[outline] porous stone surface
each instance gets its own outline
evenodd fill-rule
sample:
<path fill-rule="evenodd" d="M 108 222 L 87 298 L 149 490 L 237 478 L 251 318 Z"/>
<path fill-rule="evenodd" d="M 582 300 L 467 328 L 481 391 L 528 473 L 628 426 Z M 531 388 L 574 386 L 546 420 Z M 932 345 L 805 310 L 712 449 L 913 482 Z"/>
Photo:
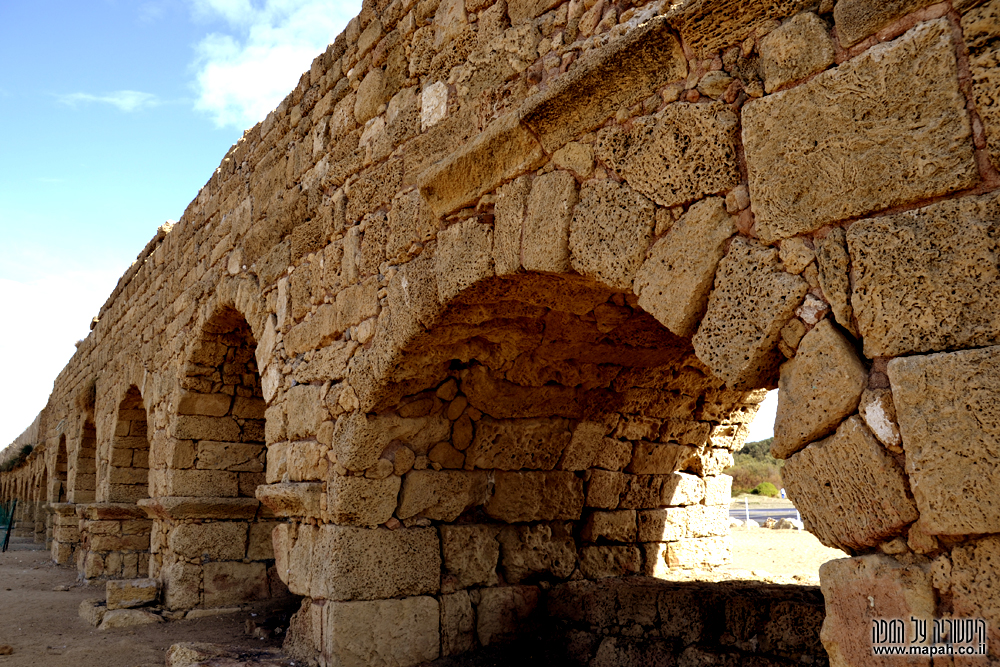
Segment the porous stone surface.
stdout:
<path fill-rule="evenodd" d="M 573 537 L 571 524 L 559 523 L 552 523 L 527 526 L 511 526 L 501 529 L 498 538 L 502 554 L 501 562 L 505 578 L 508 582 L 516 584 L 534 575 L 545 574 L 561 579 L 567 579 L 577 567 L 576 547 Z"/>
<path fill-rule="evenodd" d="M 452 577 L 455 588 L 467 588 L 473 586 L 494 586 L 497 582 L 496 570 L 498 565 L 500 545 L 497 539 L 498 527 L 489 525 L 452 525 L 441 527 L 442 551 L 446 576 Z"/>
<path fill-rule="evenodd" d="M 853 320 L 853 311 L 850 301 L 851 295 L 850 274 L 849 276 L 850 260 L 846 242 L 846 234 L 843 229 L 838 227 L 833 229 L 823 238 L 816 243 L 820 285 L 823 293 L 829 303 L 837 323 L 853 335 L 858 336 Z"/>
<path fill-rule="evenodd" d="M 106 585 L 106 604 L 108 610 L 123 609 L 139 607 L 156 602 L 159 595 L 159 580 L 149 578 L 133 580 L 116 580 L 108 581 Z"/>
<path fill-rule="evenodd" d="M 1000 171 L 1000 96 L 996 93 L 1000 86 L 1000 47 L 997 42 L 1000 37 L 1000 1 L 992 0 L 979 7 L 974 7 L 962 16 L 962 29 L 969 52 L 969 64 L 977 112 L 984 125 L 988 151 L 994 168 Z"/>
<path fill-rule="evenodd" d="M 996 455 L 1000 434 L 996 419 L 1000 366 L 1000 347 L 989 347 L 980 349 L 902 358 L 889 361 L 888 370 L 913 495 L 920 510 L 922 528 L 929 533 L 954 535 L 998 532 L 1000 528 L 1000 505 L 992 491 L 1000 480 L 1000 469 Z"/>
<path fill-rule="evenodd" d="M 995 536 L 987 536 L 974 542 L 959 546 L 952 550 L 950 560 L 950 577 L 946 580 L 947 587 L 943 592 L 951 593 L 955 617 L 963 618 L 980 618 L 985 620 L 987 625 L 987 641 L 990 658 L 995 659 L 999 653 L 995 643 L 1000 639 L 1000 606 L 994 593 L 1000 579 L 1000 571 L 996 565 L 1000 556 L 1000 540 Z M 935 588 L 943 588 L 935 577 Z"/>
<path fill-rule="evenodd" d="M 812 12 L 802 12 L 765 36 L 760 40 L 759 47 L 765 91 L 769 93 L 789 83 L 809 76 L 825 69 L 834 63 L 834 46 L 825 22 Z"/>
<path fill-rule="evenodd" d="M 413 470 L 406 474 L 403 483 L 396 515 L 401 519 L 408 519 L 415 516 L 420 516 L 435 520 L 452 521 L 468 508 L 483 503 L 487 496 L 488 479 L 485 473 L 453 471 Z"/>
<path fill-rule="evenodd" d="M 706 313 L 692 342 L 699 359 L 732 388 L 753 387 L 774 372 L 777 360 L 775 347 L 782 328 L 788 321 L 806 293 L 808 285 L 802 278 L 781 271 L 778 264 L 778 251 L 738 238 L 732 242 L 728 253 L 719 264 L 712 293 L 709 298 Z"/>
<path fill-rule="evenodd" d="M 853 283 L 852 303 L 867 357 L 890 356 L 992 344 L 1000 341 L 1000 322 L 991 307 L 1000 294 L 994 237 L 1000 217 L 1000 195 L 989 194 L 940 202 L 913 211 L 860 221 L 851 226 L 846 236 L 851 256 Z"/>
<path fill-rule="evenodd" d="M 723 0 L 719 2 L 706 2 L 702 0 L 671 7 L 670 18 L 672 25 L 676 26 L 683 39 L 701 58 L 727 47 L 740 44 L 749 34 L 763 33 L 779 20 L 809 6 L 809 2 L 802 0 L 780 0 L 768 3 L 747 3 L 736 0 Z"/>
<path fill-rule="evenodd" d="M 648 199 L 625 183 L 618 184 L 609 179 L 585 182 L 570 227 L 569 244 L 572 268 L 583 275 L 591 277 L 613 289 L 631 290 L 635 276 L 643 260 L 652 235 L 654 207 Z"/>
<path fill-rule="evenodd" d="M 522 237 L 522 265 L 525 270 L 540 271 L 565 272 L 570 267 L 568 243 L 570 224 L 573 217 L 573 210 L 578 198 L 577 184 L 573 175 L 565 171 L 555 171 L 535 178 L 528 199 Z"/>
<path fill-rule="evenodd" d="M 640 549 L 635 546 L 590 546 L 581 548 L 580 559 L 580 571 L 587 579 L 598 579 L 608 577 L 618 577 L 639 574 L 642 567 L 642 555 Z"/>
<path fill-rule="evenodd" d="M 970 187 L 979 180 L 971 143 L 971 128 L 958 84 L 954 47 L 949 23 L 943 19 L 921 24 L 895 41 L 873 47 L 869 51 L 794 88 L 757 100 L 746 106 L 742 118 L 751 200 L 759 237 L 767 243 L 814 230 L 832 222 Z M 885 128 L 877 137 L 852 119 L 868 116 Z M 856 88 L 872 78 L 883 82 L 871 95 L 857 96 Z M 815 183 L 837 181 L 836 196 L 831 189 L 814 187 Z"/>
<path fill-rule="evenodd" d="M 584 501 L 583 480 L 570 472 L 499 472 L 495 474 L 494 494 L 485 505 L 485 512 L 492 517 L 510 523 L 525 521 L 579 519 Z"/>
<path fill-rule="evenodd" d="M 859 404 L 859 414 L 876 438 L 891 451 L 902 454 L 902 440 L 897 422 L 897 418 L 891 391 L 887 389 L 867 389 L 863 392 Z"/>
<path fill-rule="evenodd" d="M 909 621 L 913 618 L 926 620 L 931 627 L 936 607 L 929 569 L 916 564 L 906 565 L 886 555 L 874 554 L 854 558 L 834 559 L 820 566 L 820 579 L 823 596 L 826 602 L 826 613 L 820 636 L 832 664 L 851 666 L 900 664 L 897 656 L 873 656 L 870 641 L 859 641 L 859 637 L 871 638 L 873 622 L 878 619 L 905 619 L 905 644 L 918 640 Z M 930 657 L 919 657 L 911 664 L 930 665 Z"/>
<path fill-rule="evenodd" d="M 161 616 L 152 612 L 142 609 L 129 609 L 123 609 L 109 610 L 103 616 L 101 623 L 98 627 L 99 630 L 103 630 L 132 627 L 140 625 L 145 625 L 164 622 L 165 619 Z"/>
<path fill-rule="evenodd" d="M 567 419 L 547 419 L 502 421 L 485 418 L 478 422 L 472 443 L 466 453 L 466 467 L 471 468 L 506 470 L 536 469 L 551 470 L 555 467 L 572 436 Z"/>
<path fill-rule="evenodd" d="M 327 515 L 333 522 L 343 525 L 373 527 L 388 521 L 396 508 L 401 482 L 400 477 L 391 475 L 381 480 L 376 480 L 358 476 L 348 476 L 332 475 L 327 481 Z"/>
<path fill-rule="evenodd" d="M 616 127 L 601 133 L 596 149 L 596 157 L 620 174 L 631 187 L 660 205 L 669 207 L 700 199 L 706 195 L 723 193 L 733 188 L 738 182 L 739 177 L 736 159 L 736 141 L 737 117 L 725 104 L 698 105 L 679 103 L 667 107 L 657 114 L 636 119 L 629 130 Z"/>
<path fill-rule="evenodd" d="M 649 256 L 639 269 L 635 280 L 634 291 L 639 297 L 638 304 L 678 336 L 691 336 L 706 305 L 718 262 L 724 255 L 726 242 L 736 231 L 733 218 L 726 212 L 722 198 L 711 197 L 693 205 L 671 228 L 667 235 L 655 242 L 650 251 Z"/>
<path fill-rule="evenodd" d="M 855 411 L 867 383 L 868 372 L 849 341 L 825 318 L 802 338 L 795 357 L 781 366 L 778 399 L 771 453 L 777 458 L 786 458 L 810 443 L 832 432 L 844 418 Z"/>
<path fill-rule="evenodd" d="M 890 0 L 886 2 L 867 2 L 863 0 L 838 0 L 834 6 L 833 13 L 839 42 L 844 47 L 850 46 L 873 34 L 893 21 L 927 5 L 933 4 L 933 0 Z"/>
<path fill-rule="evenodd" d="M 538 587 L 522 585 L 483 589 L 480 593 L 480 600 L 476 608 L 477 616 L 476 633 L 480 644 L 484 646 L 499 643 L 509 643 L 520 635 L 535 622 L 536 614 L 540 601 L 540 595 Z"/>
<path fill-rule="evenodd" d="M 860 417 L 854 416 L 846 420 L 831 437 L 812 444 L 789 458 L 783 468 L 783 480 L 789 496 L 800 510 L 806 527 L 825 545 L 842 549 L 849 553 L 871 547 L 899 532 L 920 516 L 911 497 L 904 472 L 867 429 Z"/>
<path fill-rule="evenodd" d="M 436 659 L 440 654 L 440 609 L 438 600 L 432 597 L 421 596 L 398 599 L 361 602 L 328 602 L 324 608 L 324 626 L 338 631 L 324 633 L 325 653 L 333 657 L 344 667 L 359 667 L 376 664 L 404 667 Z"/>

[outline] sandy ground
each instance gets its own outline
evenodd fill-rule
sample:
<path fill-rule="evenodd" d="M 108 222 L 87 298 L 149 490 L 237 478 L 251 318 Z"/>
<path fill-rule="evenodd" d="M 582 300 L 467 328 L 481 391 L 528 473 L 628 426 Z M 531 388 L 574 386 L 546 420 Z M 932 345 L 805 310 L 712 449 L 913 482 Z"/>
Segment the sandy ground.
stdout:
<path fill-rule="evenodd" d="M 75 569 L 53 564 L 48 553 L 26 539 L 12 538 L 12 550 L 0 555 L 0 645 L 9 644 L 14 654 L 0 657 L 0 667 L 163 667 L 166 648 L 177 642 L 221 643 L 245 651 L 279 645 L 280 640 L 260 640 L 245 635 L 245 623 L 250 617 L 248 612 L 129 628 L 99 631 L 79 618 L 77 610 L 81 602 L 89 598 L 103 598 L 103 588 L 82 586 L 77 583 Z M 710 573 L 678 573 L 677 579 L 763 579 L 780 583 L 818 584 L 818 568 L 824 561 L 845 556 L 841 551 L 824 547 L 813 535 L 802 531 L 757 529 L 749 530 L 736 529 L 732 533 L 733 557 L 731 564 Z M 782 501 L 764 500 L 774 504 Z"/>
<path fill-rule="evenodd" d="M 13 550 L 0 554 L 0 645 L 7 644 L 13 648 L 13 654 L 0 657 L 0 667 L 163 667 L 166 649 L 177 642 L 199 642 L 222 643 L 248 651 L 277 643 L 249 637 L 245 633 L 246 613 L 110 630 L 98 630 L 79 618 L 77 610 L 83 599 L 104 597 L 101 587 L 85 587 L 77 584 L 75 568 L 54 565 L 47 551 L 23 549 L 34 546 L 26 539 L 11 538 Z M 69 590 L 53 590 L 66 586 Z"/>

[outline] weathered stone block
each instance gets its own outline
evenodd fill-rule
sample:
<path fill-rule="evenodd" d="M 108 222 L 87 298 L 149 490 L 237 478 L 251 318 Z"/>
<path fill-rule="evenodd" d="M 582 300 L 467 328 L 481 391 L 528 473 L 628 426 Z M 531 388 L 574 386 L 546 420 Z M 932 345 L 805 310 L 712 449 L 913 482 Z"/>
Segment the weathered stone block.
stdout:
<path fill-rule="evenodd" d="M 614 542 L 633 542 L 636 538 L 636 513 L 633 509 L 608 512 L 593 512 L 588 518 L 581 535 L 583 540 L 587 542 L 596 542 L 600 540 L 606 540 Z"/>
<path fill-rule="evenodd" d="M 214 470 L 168 470 L 164 471 L 164 487 L 162 496 L 182 496 L 194 497 L 203 495 L 206 489 L 212 489 L 213 493 L 220 497 L 237 497 L 239 492 L 237 473 L 228 471 Z"/>
<path fill-rule="evenodd" d="M 759 237 L 768 243 L 818 229 L 825 224 L 970 187 L 979 180 L 971 144 L 971 128 L 960 88 L 950 24 L 943 19 L 919 25 L 895 41 L 881 44 L 802 85 L 746 104 L 742 119 L 751 198 Z M 858 118 L 868 118 L 883 129 L 875 134 Z M 837 188 L 815 187 L 815 183 L 837 181 Z M 828 165 L 838 165 L 834 174 Z"/>
<path fill-rule="evenodd" d="M 109 580 L 106 584 L 106 601 L 108 610 L 121 609 L 139 607 L 156 602 L 159 595 L 159 581 L 155 579 L 134 579 L 132 580 Z"/>
<path fill-rule="evenodd" d="M 473 586 L 494 586 L 497 582 L 496 570 L 499 557 L 498 526 L 484 525 L 442 525 L 440 529 L 445 572 L 456 588 L 467 588 Z"/>
<path fill-rule="evenodd" d="M 654 207 L 648 199 L 624 183 L 618 184 L 610 180 L 598 180 L 585 183 L 570 226 L 569 244 L 572 268 L 583 275 L 593 278 L 613 289 L 631 290 L 636 273 L 641 265 L 652 234 L 654 221 Z"/>
<path fill-rule="evenodd" d="M 264 466 L 261 460 L 264 449 L 263 444 L 199 441 L 196 448 L 198 458 L 196 464 L 197 469 L 227 470 L 240 472 L 264 472 Z"/>
<path fill-rule="evenodd" d="M 509 586 L 505 587 L 481 589 L 480 601 L 477 605 L 477 635 L 480 643 L 485 646 L 497 643 L 507 643 L 517 639 L 533 625 L 536 611 L 540 600 L 539 589 L 533 586 Z"/>
<path fill-rule="evenodd" d="M 201 415 L 217 417 L 222 417 L 228 414 L 233 398 L 229 395 L 220 393 L 212 394 L 204 394 L 192 392 L 185 392 L 177 403 L 177 415 Z"/>
<path fill-rule="evenodd" d="M 783 470 L 783 479 L 789 496 L 800 510 L 807 530 L 815 534 L 823 544 L 850 552 L 874 546 L 897 533 L 918 518 L 917 508 L 908 495 L 907 480 L 899 466 L 882 447 L 856 415 L 844 422 L 832 436 L 807 447 L 787 460 Z"/>
<path fill-rule="evenodd" d="M 1000 465 L 997 454 L 1000 449 L 1000 424 L 997 417 L 1000 412 L 1000 346 L 980 349 L 894 359 L 889 363 L 888 372 L 901 433 L 911 488 L 919 510 L 922 528 L 930 534 L 959 534 L 991 533 L 1000 531 L 1000 504 L 993 490 L 1000 481 Z"/>
<path fill-rule="evenodd" d="M 438 294 L 441 302 L 446 303 L 467 288 L 479 281 L 491 277 L 494 273 L 492 257 L 493 233 L 489 226 L 472 219 L 451 226 L 438 234 L 439 245 L 436 257 L 435 272 L 437 276 Z"/>
<path fill-rule="evenodd" d="M 441 618 L 441 652 L 442 656 L 456 655 L 470 651 L 476 647 L 475 634 L 475 618 L 470 597 L 465 590 L 454 594 L 441 596 L 440 600 Z"/>
<path fill-rule="evenodd" d="M 760 40 L 759 47 L 765 91 L 769 93 L 787 84 L 821 71 L 834 63 L 834 46 L 826 25 L 817 15 L 811 12 L 802 12 L 768 34 Z"/>
<path fill-rule="evenodd" d="M 530 271 L 567 272 L 570 267 L 568 242 L 570 225 L 578 196 L 576 179 L 566 171 L 554 171 L 535 178 L 528 198 L 521 245 L 522 267 Z"/>
<path fill-rule="evenodd" d="M 315 482 L 301 483 L 284 483 L 262 485 L 256 488 L 256 497 L 273 512 L 275 516 L 284 517 L 319 517 L 321 513 L 320 501 L 324 484 Z"/>
<path fill-rule="evenodd" d="M 642 556 L 639 548 L 634 546 L 587 546 L 580 549 L 580 573 L 588 579 L 595 579 L 609 577 L 618 577 L 639 574 L 642 568 Z"/>
<path fill-rule="evenodd" d="M 801 277 L 785 273 L 778 268 L 778 251 L 738 238 L 732 242 L 728 254 L 719 264 L 713 291 L 709 298 L 707 311 L 692 341 L 697 356 L 732 388 L 755 387 L 774 371 L 777 360 L 776 346 L 781 329 L 789 320 L 805 295 L 809 285 Z"/>
<path fill-rule="evenodd" d="M 977 111 L 983 123 L 991 161 L 995 169 L 1000 170 L 1000 95 L 996 94 L 1000 87 L 1000 47 L 997 42 L 1000 35 L 1000 1 L 993 0 L 970 10 L 962 16 L 962 31 L 969 50 L 969 62 Z"/>
<path fill-rule="evenodd" d="M 663 579 L 671 568 L 701 568 L 721 566 L 729 562 L 731 551 L 730 536 L 725 536 L 698 538 L 689 538 L 671 542 L 656 542 L 644 544 L 645 554 L 644 575 Z"/>
<path fill-rule="evenodd" d="M 700 199 L 706 195 L 723 193 L 733 188 L 739 181 L 735 144 L 738 120 L 736 114 L 724 103 L 702 104 L 679 103 L 670 105 L 657 114 L 634 119 L 630 130 L 615 126 L 601 133 L 596 152 L 598 157 L 621 175 L 631 187 L 660 205 L 669 207 Z"/>
<path fill-rule="evenodd" d="M 516 272 L 521 266 L 521 253 L 524 218 L 531 186 L 530 176 L 524 175 L 498 188 L 494 212 L 494 241 L 493 248 L 496 275 L 508 275 Z"/>
<path fill-rule="evenodd" d="M 495 474 L 495 492 L 485 505 L 485 512 L 492 517 L 509 523 L 544 520 L 575 520 L 580 518 L 584 500 L 583 480 L 570 472 L 499 472 Z"/>
<path fill-rule="evenodd" d="M 421 516 L 434 520 L 453 522 L 467 509 L 486 502 L 488 481 L 486 472 L 414 470 L 407 473 L 404 478 L 396 515 L 403 520 L 416 516 Z"/>
<path fill-rule="evenodd" d="M 648 509 L 666 506 L 693 505 L 702 502 L 705 492 L 705 481 L 694 475 L 678 472 L 667 475 L 627 475 L 627 489 L 619 504 L 621 508 L 638 509 Z"/>
<path fill-rule="evenodd" d="M 655 510 L 639 511 L 638 516 L 638 542 L 670 542 L 689 538 L 722 536 L 728 533 L 728 505 L 692 505 L 681 507 L 673 507 Z"/>
<path fill-rule="evenodd" d="M 205 557 L 215 560 L 241 560 L 245 557 L 248 526 L 245 522 L 221 522 L 185 523 L 173 528 L 168 537 L 168 545 L 172 551 L 184 557 L 194 559 Z"/>
<path fill-rule="evenodd" d="M 326 524 L 319 527 L 312 549 L 311 574 L 309 597 L 333 600 L 374 600 L 438 592 L 440 586 L 441 556 L 438 532 L 432 528 L 399 529 L 392 531 L 382 528 L 374 529 L 354 528 Z"/>
<path fill-rule="evenodd" d="M 343 525 L 373 527 L 387 522 L 395 510 L 402 478 L 392 475 L 380 480 L 357 476 L 343 476 L 334 474 L 327 479 L 327 508 L 326 515 L 332 522 Z"/>
<path fill-rule="evenodd" d="M 990 194 L 940 202 L 914 211 L 860 221 L 851 226 L 847 238 L 852 264 L 853 286 L 852 305 L 864 343 L 864 352 L 869 358 L 993 344 L 1000 341 L 1000 322 L 993 305 L 1000 296 L 1000 276 L 995 239 L 1000 218 L 1000 195 Z"/>
<path fill-rule="evenodd" d="M 122 628 L 164 622 L 164 618 L 147 610 L 139 609 L 118 609 L 108 611 L 104 614 L 100 625 L 97 629 L 104 630 L 115 628 Z"/>
<path fill-rule="evenodd" d="M 986 620 L 989 651 L 991 657 L 996 658 L 998 651 L 996 642 L 1000 639 L 1000 603 L 994 593 L 1000 580 L 1000 571 L 997 564 L 1000 560 L 1000 539 L 996 536 L 989 536 L 972 543 L 959 546 L 953 549 L 951 555 L 950 590 L 940 592 L 951 592 L 953 603 L 953 613 L 956 618 L 981 618 Z M 939 589 L 943 588 L 934 576 L 935 587 Z M 971 658 L 970 663 L 978 658 Z"/>
<path fill-rule="evenodd" d="M 553 523 L 522 526 L 509 526 L 502 529 L 499 534 L 498 540 L 502 550 L 502 564 L 506 580 L 511 583 L 518 583 L 532 575 L 547 574 L 563 579 L 568 578 L 576 568 L 576 547 L 572 532 L 572 524 Z"/>
<path fill-rule="evenodd" d="M 639 441 L 633 447 L 631 459 L 626 470 L 631 473 L 640 474 L 669 474 L 681 468 L 687 460 L 698 452 L 698 448 L 690 445 L 680 445 L 673 443 L 658 443 Z"/>
<path fill-rule="evenodd" d="M 692 205 L 682 218 L 673 225 L 667 234 L 653 245 L 648 258 L 641 266 L 636 277 L 634 288 L 640 306 L 678 336 L 688 337 L 692 334 L 706 305 L 718 263 L 724 255 L 726 241 L 737 231 L 733 219 L 726 211 L 723 199 L 712 197 Z"/>
<path fill-rule="evenodd" d="M 323 629 L 324 653 L 343 667 L 366 667 L 370 665 L 384 665 L 398 667 L 407 667 L 436 659 L 440 653 L 440 608 L 436 598 L 422 596 L 391 600 L 379 600 L 368 602 L 328 602 L 323 609 Z"/>
<path fill-rule="evenodd" d="M 239 562 L 210 562 L 203 565 L 204 589 L 204 605 L 208 607 L 223 607 L 266 599 L 270 596 L 265 563 L 257 562 L 247 563 Z"/>
<path fill-rule="evenodd" d="M 919 565 L 904 565 L 885 555 L 877 554 L 859 557 L 832 560 L 820 566 L 820 578 L 826 613 L 821 632 L 821 640 L 833 664 L 857 667 L 872 665 L 897 665 L 901 662 L 897 656 L 873 657 L 870 641 L 859 641 L 859 637 L 870 637 L 874 619 L 904 619 L 905 636 L 904 644 L 918 639 L 913 633 L 914 624 L 909 622 L 912 617 L 928 621 L 935 616 L 935 596 L 929 572 Z M 930 658 L 923 658 L 909 664 L 930 665 Z"/>
<path fill-rule="evenodd" d="M 926 5 L 933 4 L 935 0 L 893 0 L 878 2 L 873 2 L 866 0 L 838 0 L 834 7 L 834 19 L 840 44 L 846 48 L 873 34 L 895 20 Z"/>
<path fill-rule="evenodd" d="M 778 403 L 771 449 L 772 456 L 783 459 L 834 430 L 841 421 L 855 410 L 867 383 L 868 374 L 851 343 L 825 318 L 803 337 L 795 357 L 781 366 Z"/>
<path fill-rule="evenodd" d="M 551 470 L 555 467 L 572 436 L 569 421 L 564 419 L 497 420 L 485 417 L 477 423 L 473 441 L 466 453 L 465 467 L 498 470 L 517 470 L 528 469 Z"/>
<path fill-rule="evenodd" d="M 172 610 L 189 609 L 197 606 L 201 603 L 202 566 L 188 563 L 184 561 L 176 561 L 162 569 L 160 574 L 162 581 L 165 607 Z"/>
<path fill-rule="evenodd" d="M 743 0 L 698 0 L 671 7 L 668 15 L 671 25 L 675 26 L 685 43 L 691 47 L 699 57 L 707 57 L 716 53 L 724 47 L 738 44 L 759 29 L 767 27 L 775 21 L 797 12 L 811 4 L 805 0 L 780 0 L 768 2 L 747 2 Z"/>
<path fill-rule="evenodd" d="M 817 260 L 820 286 L 830 305 L 837 322 L 853 335 L 858 336 L 853 320 L 853 310 L 850 303 L 851 291 L 849 272 L 850 259 L 846 243 L 846 234 L 843 229 L 838 227 L 833 229 L 822 239 L 817 242 Z"/>

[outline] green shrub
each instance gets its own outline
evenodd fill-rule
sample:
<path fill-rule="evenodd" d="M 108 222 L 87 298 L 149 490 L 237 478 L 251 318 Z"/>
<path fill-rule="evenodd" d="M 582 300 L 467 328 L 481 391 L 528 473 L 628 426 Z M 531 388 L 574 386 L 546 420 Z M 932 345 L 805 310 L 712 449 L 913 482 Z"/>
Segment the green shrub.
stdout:
<path fill-rule="evenodd" d="M 741 451 L 734 453 L 734 465 L 728 468 L 723 472 L 733 477 L 732 490 L 732 495 L 737 496 L 744 493 L 749 493 L 763 482 L 768 482 L 776 488 L 782 488 L 781 471 L 784 461 L 771 457 L 769 452 L 771 439 L 761 441 L 746 443 Z"/>
<path fill-rule="evenodd" d="M 749 492 L 754 495 L 760 495 L 770 497 L 777 497 L 779 494 L 778 490 L 775 485 L 769 482 L 761 482 Z"/>

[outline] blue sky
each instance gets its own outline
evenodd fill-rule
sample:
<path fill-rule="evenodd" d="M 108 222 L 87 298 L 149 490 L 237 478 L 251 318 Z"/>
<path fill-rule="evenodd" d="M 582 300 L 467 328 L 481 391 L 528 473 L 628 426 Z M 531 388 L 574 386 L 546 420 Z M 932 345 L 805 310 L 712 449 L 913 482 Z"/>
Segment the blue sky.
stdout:
<path fill-rule="evenodd" d="M 119 0 L 0 2 L 0 124 L 4 129 L 0 146 L 0 307 L 8 320 L 0 330 L 4 382 L 0 382 L 0 447 L 13 440 L 45 405 L 52 384 L 118 279 L 163 222 L 177 219 L 243 131 L 261 119 L 293 88 L 302 72 L 360 9 L 360 0 Z"/>

